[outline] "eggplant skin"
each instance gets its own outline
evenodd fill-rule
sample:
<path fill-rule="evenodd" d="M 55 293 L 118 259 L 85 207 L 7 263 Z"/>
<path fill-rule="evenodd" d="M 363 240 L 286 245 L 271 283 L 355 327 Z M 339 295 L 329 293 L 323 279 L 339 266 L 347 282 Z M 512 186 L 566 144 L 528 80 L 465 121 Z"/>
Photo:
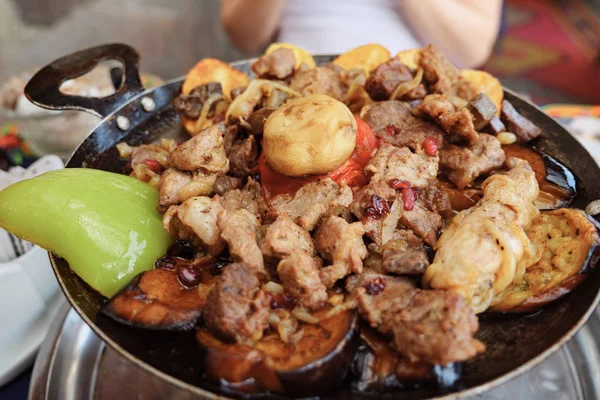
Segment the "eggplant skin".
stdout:
<path fill-rule="evenodd" d="M 258 387 L 273 392 L 282 392 L 298 397 L 303 397 L 326 394 L 336 389 L 347 376 L 359 342 L 358 316 L 354 310 L 349 310 L 314 325 L 303 323 L 304 335 L 296 344 L 286 344 L 273 335 L 268 335 L 252 346 L 243 344 L 231 344 L 222 341 L 205 328 L 199 329 L 196 336 L 201 349 L 205 355 L 203 359 L 206 377 L 229 384 L 231 389 L 238 383 L 253 380 Z"/>
<path fill-rule="evenodd" d="M 588 218 L 582 210 L 562 208 L 550 211 L 544 211 L 533 223 L 527 234 L 537 251 L 537 261 L 527 268 L 524 274 L 519 280 L 518 276 L 507 289 L 496 296 L 489 310 L 497 312 L 527 312 L 534 311 L 574 290 L 588 276 L 585 272 L 587 264 L 595 262 L 592 256 L 600 244 L 597 227 Z"/>
<path fill-rule="evenodd" d="M 110 299 L 100 311 L 104 315 L 118 322 L 128 326 L 147 329 L 170 330 L 190 330 L 195 327 L 201 315 L 206 299 L 197 288 L 186 289 L 182 287 L 177 278 L 176 272 L 159 269 L 155 269 L 138 274 L 125 288 Z"/>

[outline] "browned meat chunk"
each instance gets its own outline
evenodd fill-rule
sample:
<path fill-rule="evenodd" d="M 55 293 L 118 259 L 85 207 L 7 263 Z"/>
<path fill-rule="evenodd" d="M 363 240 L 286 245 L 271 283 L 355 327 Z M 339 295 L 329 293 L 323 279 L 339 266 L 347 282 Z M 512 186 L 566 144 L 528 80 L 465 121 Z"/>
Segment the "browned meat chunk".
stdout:
<path fill-rule="evenodd" d="M 169 152 L 160 146 L 152 144 L 144 145 L 132 147 L 131 160 L 131 167 L 134 168 L 138 165 L 143 164 L 148 160 L 158 161 L 162 168 L 168 168 L 169 164 L 168 163 Z"/>
<path fill-rule="evenodd" d="M 423 246 L 423 242 L 412 231 L 404 230 L 398 230 L 394 232 L 394 238 L 386 243 L 383 247 L 382 260 L 382 266 L 384 271 L 400 275 L 418 275 L 423 274 L 426 268 L 429 264 L 429 260 Z"/>
<path fill-rule="evenodd" d="M 222 95 L 222 85 L 218 82 L 211 82 L 199 86 L 193 89 L 188 95 L 184 94 L 179 94 L 173 101 L 173 105 L 176 111 L 190 119 L 198 119 L 200 115 L 203 104 L 207 100 L 213 95 L 218 94 Z M 211 111 L 214 111 L 215 103 L 211 107 Z M 209 118 L 213 116 L 210 114 Z"/>
<path fill-rule="evenodd" d="M 407 146 L 415 151 L 420 151 L 424 140 L 429 137 L 434 138 L 440 146 L 443 144 L 443 131 L 434 123 L 417 118 L 411 114 L 409 105 L 395 100 L 376 103 L 364 107 L 361 116 L 365 121 L 373 130 L 376 135 L 384 141 L 399 147 Z"/>
<path fill-rule="evenodd" d="M 258 220 L 253 214 L 243 209 L 230 211 L 224 210 L 218 214 L 217 225 L 221 232 L 221 237 L 229 244 L 229 251 L 234 260 L 245 264 L 263 280 L 266 274 L 262 253 L 258 245 L 257 235 L 260 225 Z"/>
<path fill-rule="evenodd" d="M 413 72 L 397 58 L 393 58 L 388 61 L 380 65 L 374 70 L 370 74 L 364 86 L 365 89 L 373 101 L 381 101 L 388 100 L 398 86 L 402 83 L 408 82 L 413 80 Z M 423 97 L 426 95 L 424 87 L 421 85 L 405 95 L 406 98 L 413 99 Z"/>
<path fill-rule="evenodd" d="M 159 208 L 164 210 L 171 205 L 178 204 L 185 201 L 180 194 L 184 187 L 190 183 L 192 179 L 192 177 L 190 173 L 183 172 L 173 168 L 169 168 L 161 176 L 158 187 L 159 193 Z"/>
<path fill-rule="evenodd" d="M 186 171 L 194 171 L 200 169 L 216 173 L 226 173 L 229 169 L 229 161 L 225 155 L 223 135 L 225 129 L 223 124 L 217 124 L 206 129 L 177 147 L 177 148 L 170 153 L 169 161 L 172 167 Z"/>
<path fill-rule="evenodd" d="M 371 325 L 382 333 L 393 337 L 392 347 L 412 361 L 420 361 L 435 365 L 445 365 L 449 363 L 468 359 L 483 351 L 485 345 L 472 337 L 478 328 L 477 318 L 469 306 L 461 296 L 450 292 L 414 289 L 410 282 L 401 278 L 374 274 L 355 290 L 359 312 Z"/>
<path fill-rule="evenodd" d="M 428 210 L 436 212 L 443 218 L 448 219 L 454 215 L 450 199 L 447 192 L 439 188 L 437 180 L 431 183 L 428 187 L 420 191 L 419 198 L 424 204 Z"/>
<path fill-rule="evenodd" d="M 358 301 L 358 310 L 363 319 L 373 327 L 377 328 L 383 325 L 384 321 L 389 320 L 393 315 L 394 310 L 398 310 L 403 308 L 405 303 L 405 294 L 415 289 L 415 285 L 414 281 L 408 278 L 404 277 L 391 276 L 372 272 L 366 272 L 360 275 L 355 275 L 348 279 L 346 287 Z"/>
<path fill-rule="evenodd" d="M 362 223 L 364 227 L 366 236 L 370 238 L 379 249 L 388 241 L 392 238 L 393 233 L 398 224 L 401 214 L 402 202 L 396 201 L 397 193 L 386 181 L 372 181 L 368 185 L 362 188 L 355 194 L 350 210 Z"/>
<path fill-rule="evenodd" d="M 424 153 L 414 153 L 406 147 L 396 147 L 387 143 L 383 143 L 365 168 L 368 173 L 372 174 L 371 181 L 381 181 L 388 182 L 393 179 L 398 179 L 407 182 L 414 188 L 423 188 L 428 186 L 430 181 L 437 177 L 438 169 L 438 156 L 429 156 Z"/>
<path fill-rule="evenodd" d="M 247 138 L 234 143 L 228 156 L 230 168 L 230 174 L 236 177 L 244 178 L 257 172 L 259 151 L 258 146 L 253 135 L 251 135 Z"/>
<path fill-rule="evenodd" d="M 442 218 L 437 212 L 429 210 L 425 205 L 421 199 L 418 199 L 411 211 L 403 210 L 400 220 L 400 224 L 412 230 L 415 234 L 421 238 L 429 245 L 433 247 L 437 241 L 437 235 L 442 225 Z"/>
<path fill-rule="evenodd" d="M 289 195 L 279 195 L 272 199 L 269 210 L 268 217 L 274 219 L 281 215 L 288 215 L 297 224 L 307 231 L 311 231 L 315 228 L 321 217 L 334 207 L 347 206 L 352 202 L 352 190 L 344 184 L 340 185 L 329 178 L 325 178 L 315 182 L 310 183 L 302 187 L 293 197 Z"/>
<path fill-rule="evenodd" d="M 228 191 L 223 198 L 223 204 L 225 209 L 229 211 L 233 211 L 241 209 L 245 209 L 254 215 L 260 220 L 264 219 L 267 209 L 262 194 L 262 189 L 259 183 L 251 178 L 249 178 L 247 183 L 242 190 L 237 189 Z"/>
<path fill-rule="evenodd" d="M 495 105 L 488 96 L 484 93 L 480 93 L 468 102 L 468 109 L 473 117 L 473 122 L 474 126 L 477 131 L 481 130 L 484 127 L 495 117 L 497 109 Z"/>
<path fill-rule="evenodd" d="M 458 96 L 468 101 L 475 96 L 477 92 L 473 84 L 472 84 L 461 76 L 461 72 L 440 52 L 432 45 L 430 44 L 421 51 L 419 65 L 424 71 L 424 80 L 429 84 L 430 90 L 434 93 Z"/>
<path fill-rule="evenodd" d="M 218 255 L 225 249 L 226 245 L 224 241 L 221 237 L 221 232 L 217 224 L 217 219 L 219 214 L 223 209 L 222 202 L 220 196 L 216 195 L 212 199 L 206 196 L 194 197 L 187 200 L 178 206 L 171 206 L 163 216 L 163 225 L 167 231 L 174 235 L 201 245 L 210 255 Z M 185 228 L 186 232 L 182 231 L 181 227 Z"/>
<path fill-rule="evenodd" d="M 327 219 L 317 230 L 314 237 L 316 248 L 323 258 L 332 262 L 331 266 L 326 267 L 321 270 L 321 280 L 328 287 L 333 286 L 336 281 L 346 276 L 351 272 L 361 273 L 363 267 L 362 260 L 366 258 L 367 254 L 367 250 L 362 237 L 364 233 L 364 228 L 360 222 L 350 224 L 342 218 L 333 216 Z"/>
<path fill-rule="evenodd" d="M 415 290 L 410 293 L 410 299 L 402 309 L 395 313 L 394 317 L 386 323 L 382 330 L 393 332 L 393 347 L 400 353 L 406 356 L 412 361 L 421 361 L 437 365 L 445 365 L 452 362 L 463 361 L 471 358 L 485 350 L 485 345 L 473 337 L 478 328 L 478 320 L 470 306 L 459 294 L 442 291 Z"/>
<path fill-rule="evenodd" d="M 215 173 L 207 173 L 201 170 L 196 171 L 192 173 L 177 170 L 172 167 L 162 174 L 158 185 L 159 193 L 159 206 L 156 208 L 160 211 L 164 211 L 168 206 L 180 203 L 190 198 L 197 196 L 205 196 L 211 194 L 217 177 Z"/>
<path fill-rule="evenodd" d="M 505 160 L 505 155 L 500 143 L 495 137 L 487 134 L 480 134 L 478 141 L 466 147 L 459 147 L 455 145 L 449 145 L 440 150 L 440 168 L 448 174 L 449 180 L 455 183 L 459 189 L 463 189 L 469 185 L 479 176 L 490 172 L 502 166 Z"/>
<path fill-rule="evenodd" d="M 243 181 L 241 178 L 233 177 L 225 175 L 217 175 L 215 183 L 213 189 L 214 192 L 222 196 L 228 192 L 234 190 L 243 188 Z"/>
<path fill-rule="evenodd" d="M 449 134 L 454 136 L 457 139 L 472 142 L 478 140 L 478 135 L 473 123 L 473 118 L 468 109 L 464 107 L 458 108 L 444 95 L 435 94 L 426 96 L 423 100 L 421 104 L 414 108 L 413 112 L 416 116 L 423 117 L 429 116 L 441 127 Z"/>
<path fill-rule="evenodd" d="M 499 133 L 504 132 L 507 130 L 505 126 L 502 122 L 499 116 L 494 116 L 490 121 L 488 125 L 486 125 L 483 129 L 484 132 L 487 133 L 494 135 L 498 135 Z"/>
<path fill-rule="evenodd" d="M 325 94 L 339 100 L 343 100 L 347 91 L 347 87 L 343 80 L 342 71 L 335 66 L 331 65 L 325 65 L 303 71 L 298 71 L 294 76 L 290 84 L 291 88 L 299 92 L 304 96 L 312 94 Z"/>
<path fill-rule="evenodd" d="M 293 51 L 287 48 L 279 48 L 269 54 L 261 56 L 258 60 L 254 62 L 251 66 L 252 71 L 260 78 L 270 78 L 283 79 L 289 76 L 293 73 L 296 61 Z"/>
<path fill-rule="evenodd" d="M 328 297 L 325 285 L 321 281 L 319 274 L 319 266 L 313 257 L 306 252 L 300 249 L 295 249 L 291 254 L 280 261 L 277 267 L 277 272 L 280 279 L 287 292 L 298 300 L 301 304 L 310 309 L 318 309 L 325 305 Z"/>
<path fill-rule="evenodd" d="M 513 107 L 511 103 L 504 99 L 502 103 L 501 118 L 502 122 L 504 123 L 508 131 L 515 134 L 519 141 L 524 142 L 528 142 L 540 136 L 542 130 L 522 115 Z"/>
<path fill-rule="evenodd" d="M 212 288 L 208 296 L 204 311 L 204 319 L 208 328 L 229 339 L 234 340 L 239 343 L 252 343 L 261 339 L 264 331 L 268 326 L 268 316 L 270 311 L 268 295 L 259 289 L 260 281 L 251 268 L 242 263 L 235 263 L 227 266 Z"/>
<path fill-rule="evenodd" d="M 226 155 L 229 156 L 232 148 L 238 137 L 239 131 L 239 125 L 231 125 L 227 127 L 223 136 L 223 145 Z"/>
<path fill-rule="evenodd" d="M 261 136 L 263 133 L 265 123 L 270 114 L 274 112 L 277 108 L 262 108 L 256 111 L 255 111 L 248 117 L 247 122 L 251 126 L 251 131 L 254 135 Z"/>
<path fill-rule="evenodd" d="M 295 250 L 300 250 L 306 252 L 309 256 L 313 256 L 315 252 L 314 245 L 310 234 L 292 221 L 290 217 L 286 215 L 282 215 L 277 218 L 275 222 L 268 227 L 261 246 L 264 257 L 283 258 L 289 256 Z"/>

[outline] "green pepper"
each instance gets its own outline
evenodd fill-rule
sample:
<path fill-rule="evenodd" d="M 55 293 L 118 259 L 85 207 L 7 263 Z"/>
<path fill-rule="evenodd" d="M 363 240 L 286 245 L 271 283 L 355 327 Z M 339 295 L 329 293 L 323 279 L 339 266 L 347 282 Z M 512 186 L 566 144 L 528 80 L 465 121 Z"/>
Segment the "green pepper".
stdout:
<path fill-rule="evenodd" d="M 165 254 L 173 239 L 163 228 L 160 214 L 155 210 L 158 203 L 158 191 L 151 186 L 131 177 L 99 170 L 80 168 L 69 168 L 54 171 L 11 185 L 0 192 L 0 227 L 23 239 L 30 241 L 68 261 L 71 268 L 78 276 L 104 296 L 112 297 L 136 275 L 143 271 L 152 269 L 156 259 Z"/>

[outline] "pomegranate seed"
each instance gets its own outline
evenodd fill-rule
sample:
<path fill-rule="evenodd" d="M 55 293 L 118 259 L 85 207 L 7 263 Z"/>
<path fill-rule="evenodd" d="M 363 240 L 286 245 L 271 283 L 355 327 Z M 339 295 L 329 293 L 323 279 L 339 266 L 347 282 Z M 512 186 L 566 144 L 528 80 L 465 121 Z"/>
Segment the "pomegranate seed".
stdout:
<path fill-rule="evenodd" d="M 285 294 L 280 294 L 276 295 L 272 295 L 270 302 L 270 308 L 275 309 L 282 308 L 290 311 L 294 309 L 296 305 L 296 302 L 294 298 Z"/>
<path fill-rule="evenodd" d="M 379 294 L 383 292 L 387 283 L 381 278 L 375 278 L 375 279 L 368 281 L 363 284 L 363 288 L 365 288 L 368 295 L 374 296 Z"/>
<path fill-rule="evenodd" d="M 386 134 L 393 136 L 397 136 L 400 132 L 400 130 L 397 126 L 393 125 L 389 125 L 385 127 Z"/>
<path fill-rule="evenodd" d="M 403 207 L 405 211 L 410 211 L 414 209 L 414 206 L 417 199 L 417 195 L 414 189 L 409 187 L 410 188 L 403 188 L 402 191 L 403 203 L 404 203 Z"/>
<path fill-rule="evenodd" d="M 390 213 L 390 207 L 388 203 L 382 198 L 375 194 L 373 194 L 370 201 L 370 205 L 366 207 L 364 211 L 364 215 L 370 218 L 375 219 L 380 219 L 384 215 Z"/>
<path fill-rule="evenodd" d="M 144 164 L 151 170 L 157 174 L 161 172 L 162 167 L 158 161 L 150 159 L 146 159 L 145 161 L 144 159 Z"/>
<path fill-rule="evenodd" d="M 423 145 L 425 153 L 430 156 L 434 156 L 438 154 L 438 143 L 436 139 L 432 137 L 428 137 L 423 141 Z"/>
<path fill-rule="evenodd" d="M 160 258 L 155 261 L 155 267 L 158 268 L 172 271 L 173 270 L 175 269 L 176 261 L 172 256 L 167 255 Z"/>
<path fill-rule="evenodd" d="M 396 190 L 404 188 L 408 188 L 411 187 L 410 183 L 406 181 L 394 178 L 395 179 L 392 179 L 388 182 L 390 186 L 391 187 Z"/>
<path fill-rule="evenodd" d="M 179 281 L 181 285 L 187 288 L 191 288 L 197 286 L 200 282 L 200 272 L 197 268 L 187 265 L 183 265 L 178 268 L 177 275 Z"/>

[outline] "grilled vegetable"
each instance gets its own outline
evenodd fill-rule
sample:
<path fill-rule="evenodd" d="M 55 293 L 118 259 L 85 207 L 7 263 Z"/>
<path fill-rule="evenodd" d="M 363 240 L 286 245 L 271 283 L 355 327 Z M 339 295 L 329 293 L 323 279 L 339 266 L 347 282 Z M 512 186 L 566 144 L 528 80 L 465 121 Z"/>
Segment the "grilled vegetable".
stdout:
<path fill-rule="evenodd" d="M 528 119 L 523 116 L 513 107 L 511 103 L 506 100 L 502 101 L 501 119 L 508 131 L 514 133 L 520 142 L 528 142 L 536 138 L 542 134 L 541 129 L 534 124 Z"/>
<path fill-rule="evenodd" d="M 367 44 L 350 50 L 342 54 L 335 59 L 333 63 L 347 70 L 351 69 L 360 68 L 364 70 L 367 74 L 381 64 L 391 58 L 390 53 L 388 49 L 378 44 Z"/>
<path fill-rule="evenodd" d="M 66 259 L 76 274 L 104 296 L 111 297 L 140 272 L 151 269 L 155 260 L 165 253 L 173 239 L 162 228 L 161 215 L 155 210 L 158 203 L 158 192 L 149 185 L 131 177 L 98 170 L 69 168 L 50 172 L 37 177 L 19 182 L 0 191 L 0 226 L 10 232 Z"/>
<path fill-rule="evenodd" d="M 196 336 L 202 349 L 206 352 L 204 369 L 209 376 L 215 379 L 222 379 L 233 384 L 253 378 L 259 385 L 276 392 L 284 391 L 297 396 L 306 396 L 333 390 L 346 375 L 357 346 L 358 336 L 357 318 L 354 311 L 345 311 L 315 324 L 300 324 L 303 334 L 299 342 L 286 344 L 276 335 L 267 336 L 252 346 L 226 343 L 220 340 L 205 329 L 200 329 Z"/>
<path fill-rule="evenodd" d="M 131 326 L 152 329 L 185 330 L 194 327 L 202 312 L 209 291 L 212 278 L 211 274 L 187 265 L 177 265 L 176 261 L 172 264 L 173 270 L 159 268 L 144 272 L 138 276 L 104 306 L 101 313 L 117 321 Z M 182 283 L 191 280 L 190 275 L 197 274 L 198 284 L 187 287 Z"/>
<path fill-rule="evenodd" d="M 534 223 L 527 235 L 537 248 L 539 260 L 527 268 L 522 276 L 517 276 L 511 285 L 495 297 L 491 310 L 496 311 L 509 311 L 516 312 L 529 311 L 540 307 L 568 293 L 584 280 L 585 274 L 579 273 L 589 260 L 593 251 L 599 244 L 599 239 L 596 227 L 580 209 L 562 209 L 544 212 Z"/>
<path fill-rule="evenodd" d="M 473 116 L 473 121 L 475 129 L 479 131 L 488 124 L 495 116 L 497 110 L 495 105 L 485 93 L 480 93 L 474 98 L 469 101 L 468 106 L 469 110 Z"/>

